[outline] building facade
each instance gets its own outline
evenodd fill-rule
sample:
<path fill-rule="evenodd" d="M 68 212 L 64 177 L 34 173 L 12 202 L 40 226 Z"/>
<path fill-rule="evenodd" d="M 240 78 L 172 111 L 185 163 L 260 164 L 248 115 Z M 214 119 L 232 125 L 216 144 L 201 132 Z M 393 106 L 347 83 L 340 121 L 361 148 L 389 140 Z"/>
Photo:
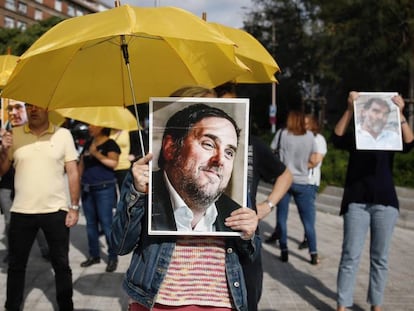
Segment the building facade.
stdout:
<path fill-rule="evenodd" d="M 0 28 L 19 28 L 24 30 L 29 26 L 39 21 L 47 19 L 53 16 L 57 16 L 63 18 L 67 18 L 85 15 L 91 13 L 99 12 L 110 8 L 105 4 L 98 0 L 33 0 L 0 0 Z"/>

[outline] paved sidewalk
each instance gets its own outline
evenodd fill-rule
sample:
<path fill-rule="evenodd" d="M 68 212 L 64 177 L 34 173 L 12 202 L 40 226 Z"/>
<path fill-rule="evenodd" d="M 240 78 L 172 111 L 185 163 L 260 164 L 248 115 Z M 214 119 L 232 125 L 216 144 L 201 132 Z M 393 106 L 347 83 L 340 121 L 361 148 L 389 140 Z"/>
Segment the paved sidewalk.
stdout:
<path fill-rule="evenodd" d="M 288 263 L 282 263 L 279 259 L 279 249 L 274 245 L 264 244 L 263 259 L 265 272 L 263 297 L 260 303 L 260 311 L 296 311 L 321 310 L 326 311 L 335 310 L 336 276 L 342 238 L 342 219 L 338 216 L 321 212 L 317 212 L 317 224 L 318 246 L 321 258 L 320 266 L 309 265 L 309 257 L 306 250 L 298 250 L 297 246 L 304 234 L 295 206 L 291 204 L 288 226 L 290 255 Z M 127 300 L 121 288 L 123 275 L 129 263 L 129 256 L 120 257 L 119 266 L 115 273 L 105 273 L 106 262 L 82 269 L 79 264 L 86 258 L 87 246 L 84 216 L 71 233 L 71 245 L 70 254 L 74 285 L 74 301 L 76 310 L 89 311 L 114 311 L 127 310 Z M 389 280 L 385 295 L 384 311 L 414 311 L 414 268 L 414 231 L 400 228 L 396 228 L 391 248 Z M 34 311 L 44 311 L 55 310 L 55 296 L 53 273 L 49 263 L 40 256 L 40 252 L 35 242 L 30 259 L 26 279 L 25 310 Z M 369 309 L 366 300 L 368 265 L 367 242 L 355 290 L 355 305 L 351 310 L 360 311 Z M 7 265 L 0 262 L 0 311 L 5 303 Z M 270 235 L 275 222 L 274 212 L 260 225 L 264 237 Z M 0 260 L 5 256 L 4 244 L 0 242 Z M 258 199 L 263 200 L 266 189 L 261 188 Z M 3 216 L 0 222 L 0 233 L 4 230 Z"/>

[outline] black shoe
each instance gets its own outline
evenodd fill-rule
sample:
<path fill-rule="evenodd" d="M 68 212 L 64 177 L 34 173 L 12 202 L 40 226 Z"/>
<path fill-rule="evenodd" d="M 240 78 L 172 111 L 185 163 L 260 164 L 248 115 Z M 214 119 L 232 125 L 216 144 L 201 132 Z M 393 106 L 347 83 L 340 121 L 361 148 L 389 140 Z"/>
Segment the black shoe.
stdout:
<path fill-rule="evenodd" d="M 280 236 L 278 232 L 276 231 L 274 231 L 270 237 L 265 240 L 265 243 L 273 243 L 280 239 Z"/>
<path fill-rule="evenodd" d="M 288 262 L 288 250 L 282 250 L 281 252 L 281 256 L 280 258 L 282 262 Z"/>
<path fill-rule="evenodd" d="M 100 263 L 100 258 L 98 257 L 91 257 L 89 258 L 85 261 L 80 264 L 81 267 L 88 267 L 92 265 Z"/>
<path fill-rule="evenodd" d="M 317 253 L 313 253 L 315 254 L 311 254 L 311 258 L 310 263 L 313 265 L 317 265 L 321 262 L 320 261 L 319 257 Z"/>
<path fill-rule="evenodd" d="M 109 260 L 106 268 L 106 272 L 114 272 L 117 268 L 118 261 L 116 260 Z"/>
<path fill-rule="evenodd" d="M 298 249 L 306 249 L 310 246 L 308 246 L 308 241 L 305 239 L 299 244 Z"/>

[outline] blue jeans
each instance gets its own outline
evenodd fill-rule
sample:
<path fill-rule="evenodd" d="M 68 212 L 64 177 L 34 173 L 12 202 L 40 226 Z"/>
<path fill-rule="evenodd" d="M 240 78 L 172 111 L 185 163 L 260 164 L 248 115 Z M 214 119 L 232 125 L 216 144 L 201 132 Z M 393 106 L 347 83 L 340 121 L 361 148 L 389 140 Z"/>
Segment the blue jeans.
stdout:
<path fill-rule="evenodd" d="M 393 231 L 399 214 L 397 209 L 390 206 L 367 204 L 351 203 L 346 214 L 343 215 L 344 225 L 342 252 L 337 279 L 337 305 L 347 307 L 352 306 L 355 282 L 361 255 L 368 230 L 370 229 L 370 262 L 369 285 L 367 299 L 368 303 L 372 305 L 381 305 L 383 301 L 383 294 L 386 284 L 388 269 L 388 252 Z"/>
<path fill-rule="evenodd" d="M 45 214 L 31 214 L 11 213 L 9 233 L 9 263 L 7 279 L 7 298 L 5 306 L 7 310 L 20 310 L 23 300 L 26 268 L 32 245 L 39 229 L 43 231 L 49 246 L 50 258 L 55 274 L 56 296 L 57 301 L 60 311 L 67 310 L 73 310 L 73 305 L 72 296 L 73 292 L 72 281 L 72 273 L 69 264 L 69 229 L 65 225 L 65 219 L 68 212 L 62 211 Z"/>
<path fill-rule="evenodd" d="M 305 235 L 308 241 L 309 247 L 309 252 L 313 254 L 317 253 L 317 247 L 315 225 L 315 219 L 316 215 L 314 202 L 315 196 L 314 186 L 307 184 L 299 184 L 293 183 L 288 191 L 280 201 L 277 207 L 277 227 L 280 233 L 280 239 L 279 241 L 281 250 L 287 250 L 287 224 L 289 205 L 291 197 L 292 195 L 297 206 L 301 221 L 304 227 Z"/>
<path fill-rule="evenodd" d="M 91 186 L 82 190 L 82 206 L 86 220 L 87 233 L 89 250 L 90 257 L 100 257 L 99 232 L 99 228 L 101 228 L 105 236 L 108 247 L 108 260 L 117 260 L 117 255 L 112 246 L 110 241 L 111 229 L 113 217 L 113 210 L 116 206 L 116 182 L 111 183 L 107 183 L 97 186 Z"/>

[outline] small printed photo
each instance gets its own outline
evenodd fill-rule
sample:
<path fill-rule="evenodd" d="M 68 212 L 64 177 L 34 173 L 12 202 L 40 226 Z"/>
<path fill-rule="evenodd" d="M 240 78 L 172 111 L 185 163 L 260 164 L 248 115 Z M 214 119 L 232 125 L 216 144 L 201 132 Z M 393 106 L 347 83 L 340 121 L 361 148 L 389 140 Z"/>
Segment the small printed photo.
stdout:
<path fill-rule="evenodd" d="M 360 92 L 358 97 L 354 102 L 354 111 L 356 148 L 359 150 L 403 150 L 401 127 L 400 124 L 400 115 L 398 106 L 392 101 L 392 97 L 398 95 L 398 93 L 392 92 Z"/>
<path fill-rule="evenodd" d="M 225 98 L 165 97 L 167 98 L 150 98 L 149 111 L 149 149 L 153 156 L 150 166 L 149 194 L 148 231 L 149 235 L 194 235 L 217 236 L 240 236 L 240 232 L 234 231 L 224 224 L 226 218 L 230 216 L 231 212 L 243 206 L 247 206 L 247 161 L 249 122 L 249 99 Z"/>

